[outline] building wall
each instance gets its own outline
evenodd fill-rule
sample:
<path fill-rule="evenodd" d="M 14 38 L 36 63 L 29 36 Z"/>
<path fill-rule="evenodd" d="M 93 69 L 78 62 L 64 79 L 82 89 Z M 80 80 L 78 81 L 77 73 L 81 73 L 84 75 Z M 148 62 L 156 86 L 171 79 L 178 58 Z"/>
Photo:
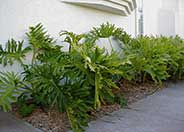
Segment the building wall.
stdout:
<path fill-rule="evenodd" d="M 177 13 L 176 16 L 177 23 L 176 24 L 176 30 L 177 34 L 178 34 L 182 37 L 184 38 L 184 1 L 183 0 L 179 0 L 179 8 Z"/>
<path fill-rule="evenodd" d="M 158 33 L 158 27 L 157 29 L 158 25 L 157 23 L 158 21 L 158 15 L 157 17 L 160 8 L 161 8 L 162 5 L 161 0 L 143 0 L 143 15 L 144 35 L 154 35 Z"/>
<path fill-rule="evenodd" d="M 63 3 L 59 0 L 1 0 L 0 3 L 0 43 L 4 43 L 10 38 L 22 39 L 25 37 L 25 33 L 30 25 L 34 25 L 40 22 L 44 24 L 44 25 L 53 36 L 57 38 L 58 34 L 61 30 L 67 30 L 72 31 L 78 33 L 85 32 L 89 31 L 91 27 L 100 25 L 105 22 L 109 22 L 121 27 L 125 29 L 129 33 L 133 35 L 135 34 L 135 17 L 133 12 L 131 16 L 126 17 L 105 12 L 78 6 Z"/>
<path fill-rule="evenodd" d="M 143 0 L 143 7 L 144 25 L 144 34 L 147 35 L 159 35 L 170 36 L 174 36 L 178 34 L 183 37 L 184 37 L 184 1 L 182 0 Z"/>

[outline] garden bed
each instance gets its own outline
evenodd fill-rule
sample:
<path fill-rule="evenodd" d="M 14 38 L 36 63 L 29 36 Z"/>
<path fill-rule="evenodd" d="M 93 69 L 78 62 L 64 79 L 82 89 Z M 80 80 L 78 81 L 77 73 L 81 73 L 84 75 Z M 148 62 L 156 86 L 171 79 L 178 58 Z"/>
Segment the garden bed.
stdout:
<path fill-rule="evenodd" d="M 40 108 L 36 108 L 30 116 L 23 118 L 17 113 L 19 112 L 14 112 L 17 114 L 15 114 L 18 118 L 22 119 L 31 124 L 35 127 L 40 129 L 45 132 L 66 132 L 66 131 L 71 129 L 70 126 L 68 119 L 65 113 L 60 113 L 57 111 L 50 111 Z M 121 94 L 123 94 L 123 96 L 126 102 L 127 102 L 127 106 L 124 107 L 127 107 L 131 104 L 148 96 L 154 93 L 161 88 L 165 86 L 156 85 L 156 84 L 152 82 L 138 83 L 133 82 L 133 81 L 122 80 L 119 82 Z M 103 105 L 100 110 L 96 111 L 90 111 L 90 118 L 91 120 L 95 120 L 111 113 L 120 109 L 121 109 L 121 106 L 117 103 L 112 105 L 111 104 L 107 105 Z"/>
<path fill-rule="evenodd" d="M 53 38 L 49 35 L 41 23 L 31 27 L 26 33 L 29 44 L 27 47 L 23 47 L 24 41 L 8 40 L 4 49 L 0 44 L 0 64 L 5 66 L 19 63 L 23 71 L 21 72 L 0 72 L 0 102 L 0 106 L 5 111 L 12 110 L 12 103 L 16 104 L 14 112 L 19 113 L 23 119 L 29 122 L 34 126 L 48 132 L 67 131 L 71 127 L 74 132 L 83 132 L 89 121 L 94 120 L 128 105 L 156 92 L 160 87 L 154 84 L 163 84 L 165 81 L 173 78 L 177 80 L 183 79 L 184 73 L 184 40 L 178 36 L 170 37 L 157 36 L 157 37 L 140 36 L 133 38 L 129 35 L 121 28 L 115 27 L 115 25 L 107 23 L 103 24 L 99 27 L 95 27 L 87 33 L 83 34 L 77 34 L 62 30 L 59 34 L 62 40 L 60 44 L 67 43 L 69 47 L 68 51 L 63 51 L 63 47 Z M 111 48 L 98 46 L 97 41 L 106 38 Z M 119 50 L 114 50 L 111 38 L 118 43 Z M 32 52 L 30 64 L 25 63 L 26 57 Z M 127 80 L 132 80 L 132 82 L 126 81 Z M 120 81 L 121 78 L 126 79 Z"/>

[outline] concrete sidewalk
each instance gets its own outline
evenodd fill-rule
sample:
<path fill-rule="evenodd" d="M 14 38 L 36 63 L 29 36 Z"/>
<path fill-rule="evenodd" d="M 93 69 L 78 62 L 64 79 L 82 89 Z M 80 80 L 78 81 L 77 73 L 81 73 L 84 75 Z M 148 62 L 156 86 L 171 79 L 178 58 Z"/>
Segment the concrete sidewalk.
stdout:
<path fill-rule="evenodd" d="M 123 109 L 117 112 L 115 112 L 111 114 L 110 115 L 98 120 L 90 123 L 90 127 L 85 131 L 88 132 L 184 132 L 184 82 L 180 82 L 176 84 L 169 84 L 169 87 L 146 98 L 130 106 L 130 109 Z"/>
<path fill-rule="evenodd" d="M 3 113 L 5 112 L 0 111 L 0 132 L 41 132 L 41 131 L 33 127 L 29 124 L 21 120 L 15 118 L 15 117 L 8 113 Z"/>

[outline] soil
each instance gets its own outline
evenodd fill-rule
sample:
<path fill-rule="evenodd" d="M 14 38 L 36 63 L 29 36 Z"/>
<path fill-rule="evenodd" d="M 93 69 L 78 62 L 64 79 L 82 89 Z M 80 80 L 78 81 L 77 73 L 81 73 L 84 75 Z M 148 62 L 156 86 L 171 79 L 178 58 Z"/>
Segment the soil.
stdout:
<path fill-rule="evenodd" d="M 166 83 L 164 83 L 161 85 L 160 85 L 153 83 L 155 82 L 149 81 L 142 83 L 138 83 L 130 81 L 125 80 L 121 80 L 120 83 L 120 90 L 124 97 L 127 101 L 128 105 L 135 102 L 148 96 L 153 94 L 154 93 L 158 90 L 165 87 Z"/>
<path fill-rule="evenodd" d="M 70 128 L 69 122 L 65 113 L 60 113 L 56 111 L 46 111 L 40 108 L 36 108 L 30 116 L 23 118 L 16 112 L 16 116 L 26 121 L 31 124 L 35 127 L 40 129 L 45 132 L 65 132 L 71 129 Z M 115 92 L 121 93 L 123 97 L 127 102 L 127 106 L 128 105 L 146 97 L 146 96 L 150 95 L 154 93 L 161 88 L 165 86 L 163 86 L 157 85 L 152 82 L 141 83 L 137 83 L 125 80 L 122 80 L 119 82 L 120 90 L 116 91 Z M 92 111 L 90 112 L 91 120 L 95 120 L 111 113 L 120 109 L 121 109 L 121 106 L 118 104 L 112 104 L 114 105 L 107 104 L 109 105 L 105 104 L 107 105 L 103 105 L 100 110 L 96 111 Z"/>

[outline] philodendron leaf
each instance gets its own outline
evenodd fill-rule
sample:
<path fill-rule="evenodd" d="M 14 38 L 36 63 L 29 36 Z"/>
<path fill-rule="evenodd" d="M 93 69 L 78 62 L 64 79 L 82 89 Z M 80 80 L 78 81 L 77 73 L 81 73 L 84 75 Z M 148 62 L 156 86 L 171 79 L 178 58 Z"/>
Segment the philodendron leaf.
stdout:
<path fill-rule="evenodd" d="M 22 88 L 20 81 L 21 83 L 21 77 L 16 74 L 12 72 L 2 73 L 1 71 L 0 76 L 0 106 L 4 109 L 2 110 L 7 111 L 11 110 L 11 103 L 16 102 L 18 97 L 22 94 L 21 86 Z"/>
<path fill-rule="evenodd" d="M 8 42 L 6 44 L 4 50 L 0 44 L 0 64 L 3 64 L 5 66 L 8 64 L 12 65 L 15 61 L 21 64 L 23 64 L 23 60 L 25 59 L 26 55 L 30 50 L 30 47 L 23 48 L 23 41 L 16 41 L 14 39 L 8 40 Z"/>

